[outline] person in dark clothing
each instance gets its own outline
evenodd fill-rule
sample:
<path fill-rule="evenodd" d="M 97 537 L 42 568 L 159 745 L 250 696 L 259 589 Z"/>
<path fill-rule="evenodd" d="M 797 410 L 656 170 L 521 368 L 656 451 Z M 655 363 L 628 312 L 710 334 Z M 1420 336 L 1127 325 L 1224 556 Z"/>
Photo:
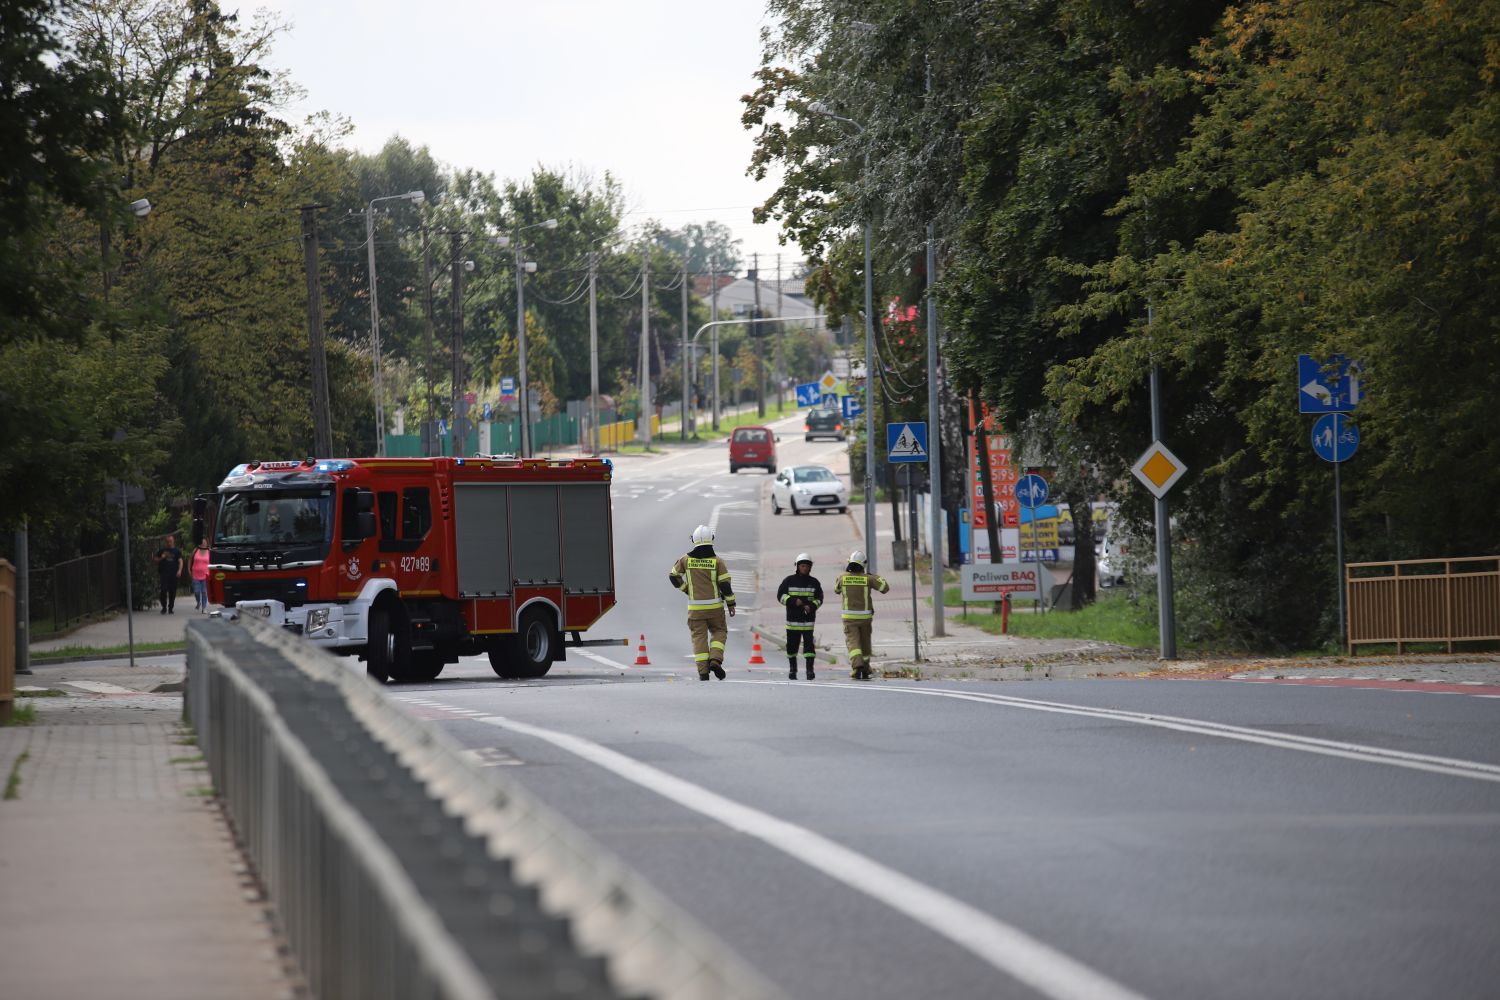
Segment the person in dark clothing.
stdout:
<path fill-rule="evenodd" d="M 777 598 L 786 608 L 786 649 L 789 665 L 789 678 L 795 680 L 797 676 L 796 656 L 800 645 L 805 659 L 805 677 L 810 680 L 815 678 L 814 664 L 815 656 L 814 633 L 817 611 L 823 601 L 823 592 L 820 581 L 811 575 L 812 561 L 810 554 L 802 553 L 797 556 L 794 573 L 783 580 L 778 589 Z"/>
<path fill-rule="evenodd" d="M 178 548 L 175 535 L 168 535 L 159 549 L 153 554 L 152 559 L 158 569 L 159 597 L 162 614 L 175 613 L 175 597 L 185 566 L 182 550 Z"/>

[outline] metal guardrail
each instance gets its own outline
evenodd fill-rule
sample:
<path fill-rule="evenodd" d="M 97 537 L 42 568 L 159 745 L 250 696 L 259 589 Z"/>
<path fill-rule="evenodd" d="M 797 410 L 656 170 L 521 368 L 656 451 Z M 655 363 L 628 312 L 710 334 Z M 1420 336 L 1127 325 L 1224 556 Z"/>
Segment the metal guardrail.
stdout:
<path fill-rule="evenodd" d="M 1358 645 L 1395 644 L 1398 655 L 1411 643 L 1444 643 L 1451 654 L 1456 642 L 1500 641 L 1500 556 L 1348 563 L 1344 575 L 1349 613 L 1347 647 L 1351 656 Z"/>
<path fill-rule="evenodd" d="M 209 767 L 248 854 L 258 869 L 311 987 L 318 996 L 359 998 L 648 995 L 673 1000 L 779 1000 L 779 992 L 649 886 L 505 774 L 481 773 L 439 732 L 402 714 L 361 671 L 255 619 L 190 622 L 188 706 Z"/>

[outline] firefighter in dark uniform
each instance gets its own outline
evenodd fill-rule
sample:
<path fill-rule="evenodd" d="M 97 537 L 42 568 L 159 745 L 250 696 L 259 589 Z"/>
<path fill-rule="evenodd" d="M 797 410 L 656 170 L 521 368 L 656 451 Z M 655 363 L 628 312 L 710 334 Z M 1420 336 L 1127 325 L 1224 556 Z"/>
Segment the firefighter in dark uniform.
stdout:
<path fill-rule="evenodd" d="M 823 592 L 820 581 L 811 575 L 812 561 L 810 554 L 802 553 L 796 557 L 795 572 L 784 579 L 778 589 L 777 598 L 786 608 L 786 649 L 789 665 L 789 679 L 797 679 L 796 655 L 800 644 L 805 660 L 805 676 L 810 680 L 815 678 L 814 663 L 815 657 L 814 634 L 817 611 L 823 601 Z"/>
<path fill-rule="evenodd" d="M 851 678 L 865 680 L 871 679 L 869 664 L 872 653 L 873 604 L 872 592 L 887 593 L 890 587 L 882 577 L 865 572 L 865 552 L 857 549 L 851 553 L 846 570 L 836 581 L 835 592 L 842 595 L 842 618 L 851 667 Z"/>
<path fill-rule="evenodd" d="M 722 666 L 727 634 L 726 611 L 731 618 L 735 613 L 735 599 L 727 566 L 713 549 L 714 533 L 707 525 L 699 525 L 692 533 L 693 548 L 673 565 L 669 573 L 669 579 L 673 586 L 688 595 L 688 622 L 699 679 L 707 682 L 711 673 L 721 680 L 727 678 Z"/>

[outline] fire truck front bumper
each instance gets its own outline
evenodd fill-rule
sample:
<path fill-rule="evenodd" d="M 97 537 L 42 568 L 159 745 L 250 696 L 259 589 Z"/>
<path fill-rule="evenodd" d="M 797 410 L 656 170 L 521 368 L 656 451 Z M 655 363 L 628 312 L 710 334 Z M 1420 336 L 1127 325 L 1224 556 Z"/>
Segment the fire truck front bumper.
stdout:
<path fill-rule="evenodd" d="M 316 644 L 327 647 L 362 646 L 366 641 L 366 622 L 361 608 L 342 604 L 317 604 L 301 605 L 289 608 L 280 601 L 269 599 L 240 602 L 224 616 L 232 619 L 241 615 L 261 618 L 271 624 L 295 633 Z"/>

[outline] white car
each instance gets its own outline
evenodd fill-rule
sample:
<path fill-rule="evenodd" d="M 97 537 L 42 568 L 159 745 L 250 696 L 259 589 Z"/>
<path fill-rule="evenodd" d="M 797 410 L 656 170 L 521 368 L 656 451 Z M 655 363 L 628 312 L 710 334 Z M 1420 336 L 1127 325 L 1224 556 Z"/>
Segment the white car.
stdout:
<path fill-rule="evenodd" d="M 772 487 L 772 512 L 778 515 L 788 509 L 795 515 L 812 510 L 846 512 L 848 502 L 848 489 L 831 470 L 823 466 L 810 465 L 788 467 L 777 474 Z"/>

